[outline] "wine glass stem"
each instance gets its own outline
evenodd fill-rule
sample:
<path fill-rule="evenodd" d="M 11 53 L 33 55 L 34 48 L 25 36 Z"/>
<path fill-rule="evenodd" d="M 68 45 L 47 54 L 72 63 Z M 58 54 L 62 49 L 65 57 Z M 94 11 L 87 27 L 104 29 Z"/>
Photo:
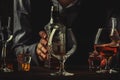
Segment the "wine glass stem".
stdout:
<path fill-rule="evenodd" d="M 3 43 L 2 53 L 2 57 L 3 61 L 2 66 L 3 68 L 6 67 L 6 43 Z"/>
<path fill-rule="evenodd" d="M 106 64 L 105 68 L 106 70 L 109 69 L 109 65 L 108 60 L 109 57 L 107 57 L 106 60 Z"/>
<path fill-rule="evenodd" d="M 64 66 L 65 60 L 64 56 L 60 61 L 59 59 L 60 63 L 60 67 L 59 71 L 61 74 L 65 71 L 64 67 L 66 66 Z"/>

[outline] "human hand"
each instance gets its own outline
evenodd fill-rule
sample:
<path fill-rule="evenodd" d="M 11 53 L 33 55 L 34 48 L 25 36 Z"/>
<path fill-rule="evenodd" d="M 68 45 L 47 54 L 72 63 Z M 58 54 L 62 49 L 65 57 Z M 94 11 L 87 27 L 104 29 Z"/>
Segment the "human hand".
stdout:
<path fill-rule="evenodd" d="M 36 51 L 37 54 L 40 60 L 44 60 L 43 61 L 48 59 L 47 52 L 48 52 L 47 47 L 47 43 L 48 43 L 47 39 L 47 35 L 45 31 L 41 31 L 40 30 L 39 35 L 41 38 L 37 46 Z"/>

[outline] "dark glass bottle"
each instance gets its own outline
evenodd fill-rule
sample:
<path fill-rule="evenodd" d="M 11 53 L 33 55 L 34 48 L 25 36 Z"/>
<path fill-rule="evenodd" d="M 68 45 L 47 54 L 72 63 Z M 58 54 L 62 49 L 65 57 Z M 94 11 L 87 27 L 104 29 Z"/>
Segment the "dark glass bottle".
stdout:
<path fill-rule="evenodd" d="M 49 23 L 44 27 L 46 32 L 48 36 L 48 40 L 49 40 L 52 30 L 57 27 L 58 28 L 57 31 L 62 31 L 64 29 L 65 31 L 65 26 L 62 24 L 61 23 L 59 18 L 60 18 L 59 14 L 60 16 L 59 11 L 59 7 L 57 6 L 53 6 L 52 4 L 51 9 L 51 14 Z M 47 67 L 51 69 L 59 69 L 59 62 L 56 58 L 51 55 L 51 51 L 48 50 L 48 59 L 45 63 L 45 67 Z M 49 44 L 49 43 L 48 42 L 48 44 Z"/>

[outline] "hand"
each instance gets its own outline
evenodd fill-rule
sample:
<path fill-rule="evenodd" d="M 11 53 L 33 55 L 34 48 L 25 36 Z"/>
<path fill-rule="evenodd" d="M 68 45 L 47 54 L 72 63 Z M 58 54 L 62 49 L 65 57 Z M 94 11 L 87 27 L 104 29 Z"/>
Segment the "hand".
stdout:
<path fill-rule="evenodd" d="M 46 35 L 45 31 L 40 31 L 39 34 L 41 38 L 37 46 L 36 50 L 37 56 L 38 54 L 39 59 L 43 60 L 43 61 L 48 59 L 47 52 L 48 52 L 47 47 L 47 42 L 48 44 L 47 37 L 47 33 Z"/>

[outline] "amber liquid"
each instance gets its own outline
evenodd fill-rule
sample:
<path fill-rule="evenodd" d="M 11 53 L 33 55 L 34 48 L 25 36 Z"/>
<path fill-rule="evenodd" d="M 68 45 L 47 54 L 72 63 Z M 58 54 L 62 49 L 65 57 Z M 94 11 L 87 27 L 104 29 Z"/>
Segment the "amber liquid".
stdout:
<path fill-rule="evenodd" d="M 30 63 L 23 63 L 21 64 L 22 70 L 23 71 L 30 71 Z"/>
<path fill-rule="evenodd" d="M 118 50 L 118 47 L 120 46 L 106 46 L 98 45 L 94 45 L 94 48 L 98 51 L 100 55 L 107 57 L 109 57 L 113 55 L 117 54 Z"/>

